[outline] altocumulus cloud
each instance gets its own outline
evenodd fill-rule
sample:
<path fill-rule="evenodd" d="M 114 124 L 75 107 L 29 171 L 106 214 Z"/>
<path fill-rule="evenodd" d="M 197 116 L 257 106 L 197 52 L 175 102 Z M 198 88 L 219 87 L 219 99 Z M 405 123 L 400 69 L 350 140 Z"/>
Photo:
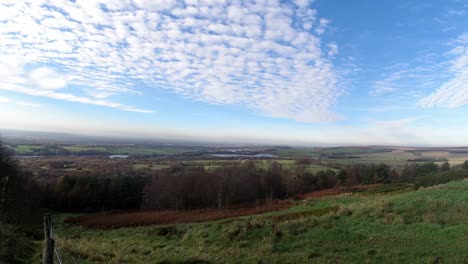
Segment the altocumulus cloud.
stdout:
<path fill-rule="evenodd" d="M 149 111 L 107 101 L 107 97 L 125 94 L 144 94 L 146 89 L 167 89 L 194 100 L 217 104 L 237 104 L 269 116 L 287 118 L 303 122 L 323 122 L 336 120 L 336 115 L 330 110 L 340 93 L 338 86 L 339 77 L 331 61 L 338 52 L 338 46 L 334 43 L 322 43 L 321 37 L 330 21 L 319 17 L 309 1 L 254 1 L 190 0 L 182 1 L 160 0 L 156 1 L 144 0 L 78 0 L 74 1 L 58 0 L 11 1 L 7 0 L 0 4 L 2 16 L 0 20 L 0 66 L 3 70 L 0 88 L 28 94 L 89 104 L 93 104 L 140 112 Z"/>

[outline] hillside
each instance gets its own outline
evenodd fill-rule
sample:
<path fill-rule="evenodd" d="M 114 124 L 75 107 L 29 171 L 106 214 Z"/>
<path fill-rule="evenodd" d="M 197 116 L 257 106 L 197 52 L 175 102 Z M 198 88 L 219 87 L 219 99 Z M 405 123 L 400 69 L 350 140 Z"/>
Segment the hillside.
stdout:
<path fill-rule="evenodd" d="M 317 198 L 309 198 L 286 210 L 211 222 L 162 226 L 150 226 L 107 230 L 93 229 L 85 229 L 73 224 L 65 224 L 64 220 L 72 215 L 59 214 L 54 216 L 59 249 L 62 254 L 64 263 L 465 263 L 468 259 L 468 218 L 468 181 L 458 181 L 414 191 L 410 185 L 379 185 L 364 191 Z"/>

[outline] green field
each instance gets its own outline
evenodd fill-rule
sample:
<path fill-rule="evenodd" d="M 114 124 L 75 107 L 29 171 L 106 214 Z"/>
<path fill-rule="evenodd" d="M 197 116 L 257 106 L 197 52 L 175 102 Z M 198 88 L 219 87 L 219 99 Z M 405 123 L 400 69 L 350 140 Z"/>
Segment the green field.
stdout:
<path fill-rule="evenodd" d="M 103 147 L 99 147 L 85 146 L 76 145 L 74 146 L 65 146 L 64 149 L 68 150 L 73 153 L 84 151 L 90 151 L 88 150 L 99 151 L 107 151 L 107 148 Z"/>
<path fill-rule="evenodd" d="M 378 153 L 391 149 L 382 148 L 358 147 L 337 147 L 333 148 L 298 148 L 282 149 L 276 151 L 273 153 L 281 157 L 309 157 L 307 158 L 315 157 L 319 157 L 322 155 L 352 155 L 361 154 Z"/>
<path fill-rule="evenodd" d="M 34 151 L 39 149 L 43 148 L 42 146 L 30 145 L 20 145 L 13 147 L 14 151 L 15 149 L 16 155 L 22 156 L 20 155 L 30 155 L 34 153 Z"/>
<path fill-rule="evenodd" d="M 352 155 L 356 154 L 377 153 L 385 152 L 391 149 L 385 148 L 379 148 L 359 147 L 337 147 L 333 148 L 325 148 L 318 151 L 322 154 L 345 154 Z"/>
<path fill-rule="evenodd" d="M 63 146 L 63 149 L 70 151 L 71 154 L 78 154 L 81 152 L 91 151 L 100 152 L 108 152 L 109 154 L 116 155 L 169 155 L 180 154 L 185 152 L 196 151 L 198 148 L 180 147 L 154 147 L 132 146 L 104 146 L 82 145 L 73 145 L 69 146 Z M 15 151 L 15 155 L 23 156 L 32 155 L 41 155 L 40 151 L 49 148 L 55 148 L 55 146 L 24 145 L 19 145 L 12 147 Z"/>
<path fill-rule="evenodd" d="M 77 226 L 63 223 L 67 215 L 55 215 L 57 242 L 63 257 L 63 263 L 461 263 L 468 263 L 468 181 L 458 181 L 413 192 L 411 185 L 388 185 L 358 193 L 311 199 L 305 201 L 285 211 L 198 224 L 182 224 L 170 226 L 154 226 L 108 230 L 83 229 Z"/>
<path fill-rule="evenodd" d="M 325 162 L 334 162 L 344 164 L 368 164 L 375 163 L 373 164 L 383 163 L 394 166 L 400 166 L 404 165 L 408 163 L 408 159 L 414 159 L 419 157 L 409 152 L 397 151 L 392 152 L 369 153 L 357 155 L 360 157 L 358 158 L 334 159 L 326 159 Z"/>
<path fill-rule="evenodd" d="M 107 150 L 113 154 L 116 155 L 150 155 L 154 154 L 163 155 L 171 155 L 178 154 L 186 152 L 193 151 L 193 149 L 180 148 L 158 147 L 151 148 L 129 147 L 116 147 L 114 148 L 108 148 Z"/>
<path fill-rule="evenodd" d="M 277 155 L 281 157 L 318 157 L 321 155 L 320 154 L 316 148 L 293 148 L 289 149 L 284 149 L 273 152 L 273 154 Z"/>

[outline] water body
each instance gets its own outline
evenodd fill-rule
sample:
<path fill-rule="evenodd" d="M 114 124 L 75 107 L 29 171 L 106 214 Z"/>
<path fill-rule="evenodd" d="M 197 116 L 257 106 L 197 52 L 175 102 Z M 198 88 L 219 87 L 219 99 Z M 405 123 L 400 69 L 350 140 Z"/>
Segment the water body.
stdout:
<path fill-rule="evenodd" d="M 129 155 L 111 155 L 108 157 L 112 159 L 116 158 L 125 159 L 129 157 Z"/>
<path fill-rule="evenodd" d="M 243 154 L 211 154 L 211 156 L 213 156 L 223 158 L 234 158 L 238 157 L 253 158 L 275 158 L 279 157 L 277 155 L 267 154 L 257 154 L 253 155 Z"/>

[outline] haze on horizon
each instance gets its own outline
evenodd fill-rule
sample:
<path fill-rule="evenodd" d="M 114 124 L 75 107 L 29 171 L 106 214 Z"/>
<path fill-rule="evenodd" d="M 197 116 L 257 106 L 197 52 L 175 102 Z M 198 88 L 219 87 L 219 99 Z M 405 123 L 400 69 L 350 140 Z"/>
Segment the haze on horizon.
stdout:
<path fill-rule="evenodd" d="M 21 1 L 7 0 L 0 2 L 0 128 L 63 132 L 82 134 L 145 137 L 185 138 L 283 144 L 439 145 L 450 146 L 468 145 L 468 0 L 437 1 L 340 1 L 336 0 L 254 1 L 207 0 L 163 1 L 137 0 L 51 0 Z"/>

